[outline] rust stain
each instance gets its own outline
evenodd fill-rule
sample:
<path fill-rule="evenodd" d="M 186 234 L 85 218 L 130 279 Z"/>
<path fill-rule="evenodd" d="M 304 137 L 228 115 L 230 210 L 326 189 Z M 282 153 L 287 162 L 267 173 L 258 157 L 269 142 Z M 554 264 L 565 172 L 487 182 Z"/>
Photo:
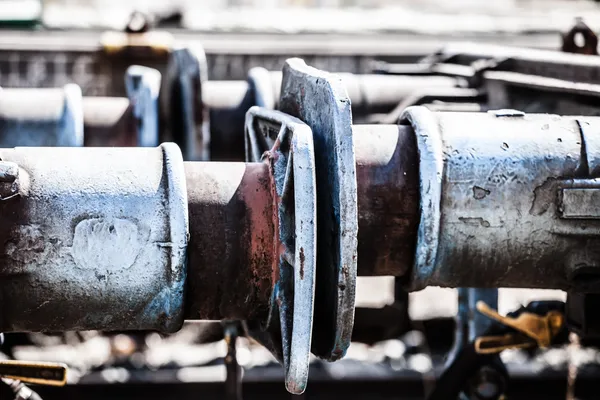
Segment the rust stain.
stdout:
<path fill-rule="evenodd" d="M 279 232 L 279 222 L 278 207 L 280 199 L 277 193 L 274 175 L 274 164 L 277 159 L 277 154 L 270 151 L 265 153 L 264 163 L 268 168 L 268 182 L 265 178 L 265 185 L 268 185 L 268 190 L 271 196 L 272 201 L 270 203 L 265 209 L 265 213 L 268 220 L 272 223 L 273 245 L 273 254 L 277 256 L 272 258 L 272 280 L 271 282 L 273 286 L 278 282 L 280 277 L 279 264 L 280 255 L 284 253 L 286 249 L 280 239 Z"/>
<path fill-rule="evenodd" d="M 304 270 L 305 258 L 304 251 L 303 247 L 300 247 L 300 256 L 299 254 L 300 260 L 300 279 L 303 280 L 304 278 Z"/>
<path fill-rule="evenodd" d="M 273 265 L 277 265 L 277 258 L 273 256 L 273 238 L 277 231 L 276 218 L 274 218 L 271 204 L 272 184 L 268 172 L 268 168 L 260 168 L 257 172 L 254 179 L 249 182 L 249 187 L 244 189 L 245 194 L 243 198 L 246 204 L 249 226 L 245 240 L 248 242 L 249 269 L 259 298 L 261 303 L 269 299 L 274 286 Z"/>

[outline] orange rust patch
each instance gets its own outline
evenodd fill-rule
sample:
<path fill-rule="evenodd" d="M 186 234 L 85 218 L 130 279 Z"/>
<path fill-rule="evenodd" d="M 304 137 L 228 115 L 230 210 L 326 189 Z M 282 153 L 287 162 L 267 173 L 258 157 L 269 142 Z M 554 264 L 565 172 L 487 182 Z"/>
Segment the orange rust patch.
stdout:
<path fill-rule="evenodd" d="M 303 247 L 300 247 L 300 251 L 299 255 L 300 259 L 300 279 L 303 280 L 304 278 L 304 268 L 305 258 L 304 251 Z"/>

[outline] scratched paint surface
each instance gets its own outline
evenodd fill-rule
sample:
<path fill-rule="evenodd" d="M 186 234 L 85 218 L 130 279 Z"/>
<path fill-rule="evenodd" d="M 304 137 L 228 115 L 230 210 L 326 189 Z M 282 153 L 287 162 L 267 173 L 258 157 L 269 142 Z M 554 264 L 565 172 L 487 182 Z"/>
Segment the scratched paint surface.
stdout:
<path fill-rule="evenodd" d="M 413 126 L 424 126 L 423 118 L 433 119 L 427 132 L 417 130 L 416 135 L 427 135 L 427 140 L 438 140 L 441 145 L 436 156 L 419 142 L 421 157 L 422 191 L 426 173 L 432 174 L 429 194 L 437 191 L 437 201 L 433 197 L 421 206 L 438 205 L 422 215 L 422 227 L 438 217 L 438 224 L 420 237 L 420 250 L 428 249 L 429 254 L 414 265 L 413 288 L 421 288 L 426 285 L 484 287 L 530 287 L 567 289 L 578 283 L 574 279 L 578 271 L 593 268 L 593 247 L 597 245 L 600 234 L 600 224 L 594 218 L 570 220 L 561 214 L 560 192 L 565 188 L 579 187 L 596 190 L 598 183 L 591 178 L 587 151 L 582 146 L 581 122 L 574 117 L 527 114 L 507 111 L 476 114 L 419 112 L 418 107 L 407 111 Z M 430 163 L 440 160 L 442 168 L 434 172 Z"/>
<path fill-rule="evenodd" d="M 187 232 L 186 210 L 178 210 L 187 204 L 184 184 L 174 182 L 175 170 L 183 167 L 178 149 L 172 147 L 150 149 L 24 148 L 2 150 L 1 159 L 15 161 L 19 166 L 20 197 L 3 202 L 1 237 L 6 244 L 0 251 L 3 266 L 0 270 L 0 293 L 15 306 L 2 315 L 0 330 L 9 331 L 112 329 L 154 329 L 171 331 L 178 328 L 182 322 L 183 285 L 185 277 L 184 262 Z"/>

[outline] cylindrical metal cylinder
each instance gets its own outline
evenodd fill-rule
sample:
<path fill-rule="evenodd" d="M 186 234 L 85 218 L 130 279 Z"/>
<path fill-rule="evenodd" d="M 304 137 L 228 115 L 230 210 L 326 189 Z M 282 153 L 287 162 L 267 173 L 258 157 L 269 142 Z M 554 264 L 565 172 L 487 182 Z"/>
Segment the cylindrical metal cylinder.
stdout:
<path fill-rule="evenodd" d="M 0 331 L 150 329 L 170 332 L 177 330 L 183 322 L 183 294 L 186 277 L 185 256 L 188 232 L 186 183 L 181 153 L 174 144 L 164 144 L 160 147 L 143 149 L 93 148 L 20 148 L 0 150 L 1 166 L 4 173 L 0 177 L 0 245 L 0 296 L 3 306 L 0 312 Z"/>
<path fill-rule="evenodd" d="M 85 136 L 85 146 L 105 146 L 132 147 L 137 145 L 137 131 L 138 127 L 137 120 L 133 112 L 133 106 L 128 98 L 120 97 L 83 97 L 83 112 Z"/>
<path fill-rule="evenodd" d="M 459 84 L 455 78 L 443 76 L 403 76 L 395 75 L 338 73 L 337 75 L 341 78 L 352 102 L 353 112 L 361 114 L 368 113 L 379 113 L 389 111 L 403 99 L 415 91 L 425 88 L 455 87 Z M 207 108 L 233 108 L 239 105 L 249 89 L 249 83 L 245 81 L 207 81 L 203 93 L 203 102 Z M 281 71 L 269 71 L 270 80 L 263 85 L 262 90 L 274 99 L 278 99 L 280 94 L 282 75 Z"/>
<path fill-rule="evenodd" d="M 274 255 L 274 249 L 277 215 L 274 211 L 274 202 L 268 164 L 264 163 L 253 163 L 187 162 L 184 167 L 187 180 L 190 223 L 190 244 L 188 248 L 188 302 L 186 306 L 186 318 L 215 320 L 226 319 L 262 320 L 266 318 L 275 280 L 276 266 L 279 261 Z"/>
<path fill-rule="evenodd" d="M 358 248 L 357 271 L 359 276 L 378 276 L 387 275 L 404 276 L 410 269 L 414 260 L 417 227 L 419 222 L 419 184 L 418 161 L 415 136 L 411 126 L 385 125 L 353 125 L 352 129 L 354 137 L 357 178 L 358 222 Z"/>
<path fill-rule="evenodd" d="M 597 133 L 600 120 L 593 118 L 559 117 L 554 115 L 528 115 L 512 110 L 501 110 L 484 114 L 462 113 L 433 113 L 425 108 L 415 107 L 405 111 L 403 123 L 410 124 L 415 131 L 419 157 L 420 201 L 420 218 L 411 288 L 416 289 L 431 285 L 451 287 L 530 287 L 567 289 L 580 285 L 598 284 L 599 265 L 600 211 L 596 200 L 600 197 L 600 184 L 589 168 L 589 154 L 583 144 L 587 133 L 580 128 L 587 123 L 589 132 Z"/>
<path fill-rule="evenodd" d="M 61 89 L 1 89 L 0 94 L 0 147 L 29 146 L 82 146 L 84 136 L 82 95 L 79 86 L 72 84 L 67 84 Z"/>

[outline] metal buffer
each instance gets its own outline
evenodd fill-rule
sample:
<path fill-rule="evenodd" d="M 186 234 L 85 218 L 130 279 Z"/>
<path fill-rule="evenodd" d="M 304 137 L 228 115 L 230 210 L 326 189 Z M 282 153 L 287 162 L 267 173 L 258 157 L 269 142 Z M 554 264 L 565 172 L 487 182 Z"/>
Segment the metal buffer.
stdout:
<path fill-rule="evenodd" d="M 21 148 L 0 150 L 0 194 L 2 198 L 0 291 L 4 304 L 11 304 L 0 314 L 0 331 L 131 330 L 153 330 L 172 332 L 179 329 L 184 319 L 223 320 L 246 319 L 253 335 L 268 347 L 283 364 L 286 372 L 286 386 L 292 393 L 301 393 L 306 386 L 311 336 L 315 275 L 316 237 L 316 189 L 312 139 L 309 128 L 298 120 L 277 112 L 256 114 L 256 123 L 277 127 L 275 144 L 263 163 L 183 163 L 179 149 L 171 143 L 155 148 Z"/>
<path fill-rule="evenodd" d="M 481 113 L 436 113 L 422 107 L 407 108 L 398 125 L 352 126 L 350 102 L 339 77 L 306 66 L 302 60 L 290 59 L 284 68 L 279 109 L 303 120 L 311 127 L 315 140 L 315 155 L 317 172 L 318 248 L 317 285 L 313 353 L 331 361 L 343 355 L 351 336 L 355 275 L 391 275 L 402 277 L 409 289 L 416 290 L 431 285 L 451 287 L 532 287 L 565 289 L 598 286 L 594 266 L 598 262 L 590 248 L 595 248 L 600 233 L 594 199 L 597 192 L 594 128 L 599 122 L 594 118 L 559 117 L 552 115 L 528 115 L 510 110 Z M 247 156 L 255 160 L 270 143 L 269 139 L 251 139 Z"/>

